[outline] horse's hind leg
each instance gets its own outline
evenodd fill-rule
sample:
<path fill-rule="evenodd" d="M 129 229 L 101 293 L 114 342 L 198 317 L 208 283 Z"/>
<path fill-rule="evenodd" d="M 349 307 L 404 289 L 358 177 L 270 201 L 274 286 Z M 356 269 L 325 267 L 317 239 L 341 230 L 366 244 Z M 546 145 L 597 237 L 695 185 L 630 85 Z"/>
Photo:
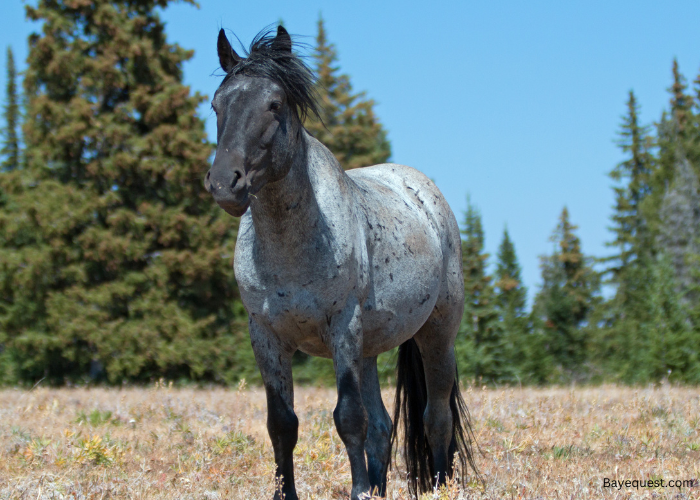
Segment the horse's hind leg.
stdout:
<path fill-rule="evenodd" d="M 298 500 L 294 482 L 293 452 L 298 436 L 298 420 L 293 408 L 294 403 L 291 361 L 292 353 L 285 349 L 275 334 L 266 330 L 251 319 L 250 324 L 250 333 L 253 350 L 264 383 L 267 399 L 267 424 L 268 432 L 272 442 L 276 466 L 276 478 L 281 487 L 275 493 L 274 500 Z"/>
<path fill-rule="evenodd" d="M 427 396 L 427 403 L 424 414 L 424 425 L 427 439 L 433 455 L 434 472 L 439 484 L 443 484 L 451 471 L 453 458 L 449 456 L 451 443 L 453 436 L 453 417 L 450 405 L 450 399 L 455 383 L 456 363 L 454 355 L 454 341 L 461 317 L 461 310 L 451 309 L 441 310 L 437 305 L 431 316 L 414 337 L 420 351 L 425 373 Z"/>
<path fill-rule="evenodd" d="M 362 399 L 368 414 L 368 429 L 365 447 L 367 458 L 368 473 L 372 492 L 376 491 L 381 497 L 386 495 L 387 470 L 389 464 L 391 448 L 390 439 L 392 428 L 392 421 L 383 404 L 377 372 L 377 357 L 363 359 L 362 389 Z"/>

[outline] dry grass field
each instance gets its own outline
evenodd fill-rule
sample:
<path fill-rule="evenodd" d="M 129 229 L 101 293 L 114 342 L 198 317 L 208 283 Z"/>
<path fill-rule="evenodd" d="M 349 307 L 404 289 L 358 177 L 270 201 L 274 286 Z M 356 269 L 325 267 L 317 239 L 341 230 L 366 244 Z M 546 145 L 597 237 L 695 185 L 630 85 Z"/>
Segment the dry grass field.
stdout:
<path fill-rule="evenodd" d="M 271 499 L 274 488 L 272 451 L 265 430 L 266 408 L 262 389 L 178 389 L 158 384 L 148 389 L 45 389 L 0 391 L 0 499 Z M 495 498 L 531 499 L 648 498 L 700 498 L 700 487 L 606 488 L 603 480 L 694 480 L 700 477 L 700 395 L 697 389 L 664 386 L 636 389 L 608 386 L 597 388 L 506 389 L 498 390 L 469 387 L 463 390 L 474 420 L 474 430 L 483 453 L 476 459 L 485 478 L 486 488 L 471 480 L 463 491 L 455 485 L 420 499 Z M 298 388 L 295 400 L 300 421 L 300 439 L 295 454 L 298 492 L 301 499 L 347 499 L 350 485 L 349 464 L 331 418 L 336 392 L 328 389 Z M 408 499 L 400 468 L 391 472 L 388 499 Z M 388 405 L 393 401 L 393 393 L 387 390 L 384 395 Z"/>

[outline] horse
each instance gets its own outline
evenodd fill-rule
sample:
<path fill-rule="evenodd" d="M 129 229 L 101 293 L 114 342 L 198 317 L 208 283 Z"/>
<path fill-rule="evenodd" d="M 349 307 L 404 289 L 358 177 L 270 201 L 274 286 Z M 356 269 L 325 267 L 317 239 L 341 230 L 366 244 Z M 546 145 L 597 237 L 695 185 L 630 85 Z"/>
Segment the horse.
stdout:
<path fill-rule="evenodd" d="M 211 100 L 217 123 L 217 150 L 204 184 L 222 210 L 240 219 L 233 269 L 248 317 L 251 343 L 267 395 L 267 429 L 273 446 L 278 488 L 273 499 L 297 500 L 292 453 L 298 438 L 298 419 L 295 414 L 291 359 L 296 350 L 333 360 L 338 400 L 332 416 L 350 460 L 353 500 L 369 493 L 385 495 L 391 451 L 398 438 L 399 421 L 404 427 L 403 451 L 406 459 L 410 492 L 427 491 L 455 473 L 455 455 L 466 477 L 467 462 L 478 476 L 472 453 L 473 435 L 466 406 L 460 393 L 453 344 L 463 315 L 464 297 L 459 228 L 453 213 L 435 184 L 419 171 L 403 165 L 388 163 L 345 172 L 331 152 L 304 129 L 303 120 L 312 113 L 320 118 L 313 74 L 302 58 L 293 51 L 289 33 L 281 26 L 259 32 L 242 58 L 234 51 L 222 28 L 217 43 L 219 62 L 226 75 Z M 394 423 L 383 405 L 377 371 L 377 355 L 399 345 Z"/>

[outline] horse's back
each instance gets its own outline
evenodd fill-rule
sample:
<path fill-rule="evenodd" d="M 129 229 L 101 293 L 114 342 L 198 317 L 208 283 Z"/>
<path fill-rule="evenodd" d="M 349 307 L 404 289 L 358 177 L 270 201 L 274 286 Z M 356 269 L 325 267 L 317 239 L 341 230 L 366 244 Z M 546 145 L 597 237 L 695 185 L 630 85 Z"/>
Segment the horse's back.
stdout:
<path fill-rule="evenodd" d="M 401 203 L 386 203 L 387 199 L 379 200 L 384 202 L 384 207 L 388 210 L 406 213 L 406 210 L 422 212 L 426 214 L 434 231 L 438 234 L 442 243 L 446 244 L 448 249 L 460 241 L 459 230 L 454 214 L 434 182 L 421 172 L 409 166 L 391 163 L 387 163 L 347 171 L 348 176 L 366 193 L 374 190 L 380 193 L 385 193 L 388 189 L 399 197 Z"/>

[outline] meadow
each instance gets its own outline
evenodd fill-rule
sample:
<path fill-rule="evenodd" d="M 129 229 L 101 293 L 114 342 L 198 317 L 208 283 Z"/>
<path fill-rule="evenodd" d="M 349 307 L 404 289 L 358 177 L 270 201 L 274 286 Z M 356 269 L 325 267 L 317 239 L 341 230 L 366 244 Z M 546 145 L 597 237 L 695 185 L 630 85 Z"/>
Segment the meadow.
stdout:
<path fill-rule="evenodd" d="M 62 388 L 7 389 L 0 391 L 0 499 L 271 499 L 275 487 L 273 455 L 265 427 L 266 409 L 264 390 L 240 384 L 238 388 L 178 388 L 160 382 L 148 388 Z M 657 498 L 700 498 L 700 487 L 686 482 L 684 487 L 669 487 L 667 482 L 697 480 L 700 476 L 700 395 L 697 389 L 664 384 L 642 388 L 612 386 L 556 388 L 463 388 L 481 453 L 476 458 L 486 486 L 469 477 L 462 488 L 456 481 L 445 489 L 420 497 L 424 499 L 494 498 L 530 499 Z M 346 454 L 332 422 L 335 390 L 323 388 L 297 388 L 296 407 L 300 422 L 300 438 L 295 453 L 297 486 L 300 499 L 348 499 L 350 475 Z M 388 499 L 409 499 L 400 463 L 390 472 Z M 665 487 L 634 488 L 633 480 L 664 480 Z M 630 486 L 604 487 L 605 481 L 630 481 Z M 393 390 L 386 389 L 383 395 L 388 406 L 393 402 Z"/>

